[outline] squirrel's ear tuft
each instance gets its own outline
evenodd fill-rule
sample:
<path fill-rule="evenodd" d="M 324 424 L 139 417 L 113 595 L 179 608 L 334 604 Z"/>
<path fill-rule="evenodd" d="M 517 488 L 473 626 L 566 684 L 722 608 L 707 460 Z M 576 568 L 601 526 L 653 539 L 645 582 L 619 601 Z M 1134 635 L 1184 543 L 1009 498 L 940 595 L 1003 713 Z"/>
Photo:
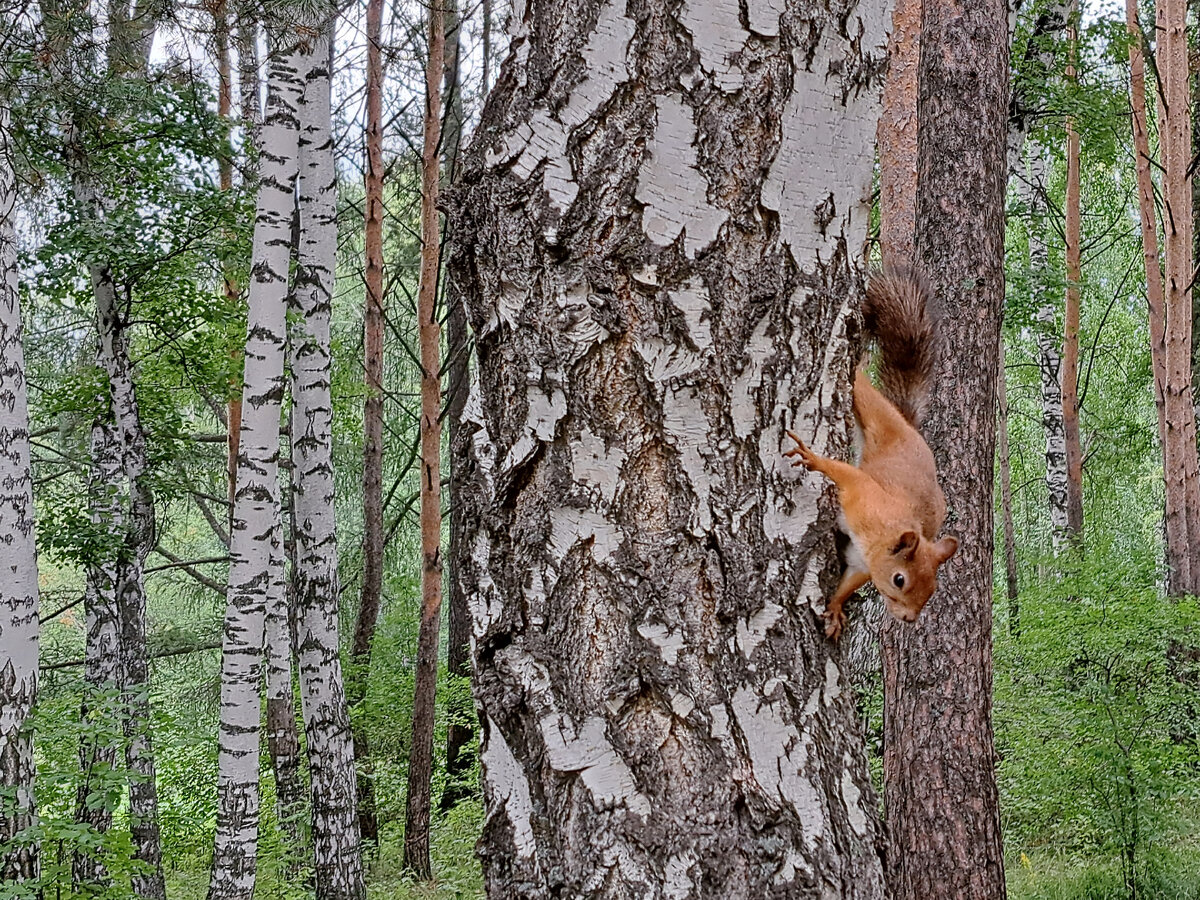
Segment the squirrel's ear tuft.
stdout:
<path fill-rule="evenodd" d="M 903 555 L 908 559 L 912 559 L 915 553 L 919 540 L 919 535 L 914 531 L 909 530 L 903 533 L 892 550 L 892 555 Z"/>
<path fill-rule="evenodd" d="M 946 536 L 934 544 L 934 549 L 936 560 L 939 565 L 949 559 L 958 549 L 958 539 L 952 536 Z"/>

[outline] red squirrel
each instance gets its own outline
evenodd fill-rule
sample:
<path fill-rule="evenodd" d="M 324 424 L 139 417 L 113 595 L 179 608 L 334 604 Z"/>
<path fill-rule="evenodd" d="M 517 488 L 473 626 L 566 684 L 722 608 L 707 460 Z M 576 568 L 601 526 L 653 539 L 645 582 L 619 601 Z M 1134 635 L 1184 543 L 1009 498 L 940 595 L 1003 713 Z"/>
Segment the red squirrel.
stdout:
<path fill-rule="evenodd" d="M 849 538 L 845 574 L 825 610 L 826 635 L 836 642 L 846 622 L 843 603 L 870 579 L 882 595 L 888 612 L 904 622 L 914 622 L 936 588 L 937 568 L 957 551 L 958 541 L 952 536 L 937 538 L 946 516 L 945 496 L 938 484 L 933 454 L 918 430 L 926 408 L 937 349 L 935 328 L 928 309 L 928 292 L 922 278 L 900 270 L 875 275 L 869 282 L 863 311 L 866 328 L 878 345 L 880 391 L 874 386 L 862 365 L 855 374 L 854 410 L 862 435 L 861 458 L 857 466 L 817 455 L 792 431 L 786 432 L 798 446 L 783 455 L 796 458 L 792 465 L 823 473 L 837 485 L 840 506 L 839 527 Z"/>

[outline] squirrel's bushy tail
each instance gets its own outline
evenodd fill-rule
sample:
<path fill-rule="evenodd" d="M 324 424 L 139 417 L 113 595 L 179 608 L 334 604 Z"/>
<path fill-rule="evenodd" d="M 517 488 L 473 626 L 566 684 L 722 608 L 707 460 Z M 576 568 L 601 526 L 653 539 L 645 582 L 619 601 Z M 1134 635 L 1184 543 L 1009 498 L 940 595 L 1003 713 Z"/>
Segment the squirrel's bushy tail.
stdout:
<path fill-rule="evenodd" d="M 877 342 L 878 388 L 914 427 L 919 427 L 926 411 L 937 352 L 937 336 L 934 321 L 929 310 L 929 289 L 923 277 L 907 269 L 892 269 L 874 275 L 868 283 L 863 311 L 866 330 Z"/>

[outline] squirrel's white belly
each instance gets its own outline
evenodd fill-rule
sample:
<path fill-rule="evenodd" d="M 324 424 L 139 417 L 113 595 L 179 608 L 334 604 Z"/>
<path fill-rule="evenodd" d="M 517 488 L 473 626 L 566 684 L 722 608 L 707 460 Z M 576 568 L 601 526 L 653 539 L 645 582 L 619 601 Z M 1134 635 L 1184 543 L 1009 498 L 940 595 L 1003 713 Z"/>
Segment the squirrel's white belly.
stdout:
<path fill-rule="evenodd" d="M 847 571 L 869 572 L 869 567 L 858 540 L 846 521 L 844 512 L 839 510 L 838 523 L 839 528 L 846 534 L 849 540 L 845 553 Z"/>

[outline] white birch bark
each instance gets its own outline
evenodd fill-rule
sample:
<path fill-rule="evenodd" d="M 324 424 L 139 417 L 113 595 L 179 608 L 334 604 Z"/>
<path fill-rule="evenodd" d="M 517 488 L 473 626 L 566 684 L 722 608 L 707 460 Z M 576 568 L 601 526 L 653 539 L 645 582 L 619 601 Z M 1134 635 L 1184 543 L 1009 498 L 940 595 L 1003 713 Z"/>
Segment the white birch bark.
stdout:
<path fill-rule="evenodd" d="M 95 307 L 97 365 L 105 374 L 104 389 L 96 401 L 100 411 L 92 427 L 89 491 L 92 524 L 101 539 L 86 567 L 87 642 L 85 676 L 93 695 L 85 698 L 83 716 L 96 716 L 95 703 L 107 704 L 105 692 L 119 689 L 123 708 L 103 714 L 121 726 L 112 730 L 104 746 L 85 739 L 79 744 L 84 777 L 78 792 L 78 819 L 104 832 L 111 825 L 112 799 L 99 805 L 90 801 L 93 767 L 112 767 L 122 743 L 130 776 L 130 815 L 135 857 L 150 868 L 132 879 L 136 895 L 154 900 L 165 896 L 157 815 L 157 798 L 150 721 L 148 667 L 146 656 L 144 562 L 155 542 L 154 500 L 149 487 L 145 438 L 136 395 L 134 366 L 130 354 L 129 310 L 120 300 L 112 268 L 104 259 L 88 265 Z M 69 132 L 66 154 L 75 200 L 85 216 L 100 221 L 106 215 L 105 193 L 75 125 Z M 80 853 L 75 862 L 76 882 L 99 881 L 105 877 L 97 861 Z"/>
<path fill-rule="evenodd" d="M 270 55 L 267 106 L 261 133 L 260 179 L 253 242 L 243 396 L 243 411 L 231 540 L 231 561 L 223 645 L 217 825 L 209 900 L 250 897 L 254 887 L 259 813 L 259 762 L 260 682 L 266 598 L 283 581 L 278 472 L 280 447 L 279 424 L 284 387 L 284 356 L 291 233 L 298 160 L 299 107 L 303 90 L 304 71 L 292 32 L 269 26 Z"/>
<path fill-rule="evenodd" d="M 331 345 L 330 324 L 337 242 L 336 211 L 336 171 L 334 165 L 331 110 L 330 45 L 332 17 L 314 28 L 306 52 L 309 69 L 301 111 L 299 192 L 300 228 L 294 298 L 296 315 L 290 316 L 288 337 L 291 354 L 292 450 L 296 554 L 294 577 L 297 622 L 297 654 L 311 774 L 312 838 L 317 900 L 356 900 L 365 896 L 356 801 L 356 780 L 348 710 L 339 654 L 337 557 L 332 449 Z"/>
<path fill-rule="evenodd" d="M 0 846 L 36 823 L 34 788 L 35 765 L 29 719 L 37 694 L 39 619 L 37 571 L 28 425 L 27 393 L 18 289 L 18 268 L 15 229 L 16 189 L 9 141 L 10 127 L 8 107 L 0 100 L 0 797 Z M 0 882 L 13 883 L 39 878 L 38 845 L 25 842 L 0 856 Z"/>
<path fill-rule="evenodd" d="M 1027 177 L 1021 188 L 1029 211 L 1029 259 L 1031 288 L 1034 295 L 1038 360 L 1042 405 L 1042 422 L 1046 440 L 1045 460 L 1052 543 L 1056 552 L 1061 548 L 1068 528 L 1066 443 L 1062 399 L 1062 358 L 1059 335 L 1057 294 L 1053 287 L 1046 241 L 1047 191 L 1046 150 L 1038 140 L 1028 144 Z"/>
<path fill-rule="evenodd" d="M 450 201 L 455 246 L 452 276 L 462 288 L 477 339 L 478 381 L 468 400 L 465 427 L 475 428 L 472 465 L 462 503 L 471 552 L 460 570 L 471 604 L 487 813 L 481 846 L 488 889 L 493 897 L 883 897 L 879 826 L 852 699 L 837 652 L 821 633 L 817 614 L 837 579 L 833 494 L 816 479 L 794 477 L 782 459 L 784 428 L 793 428 L 826 452 L 847 455 L 853 357 L 849 325 L 859 293 L 887 8 L 884 3 L 652 2 L 632 13 L 621 0 L 578 1 L 566 17 L 555 2 L 536 0 L 517 9 L 513 47 L 465 160 L 462 184 Z"/>

